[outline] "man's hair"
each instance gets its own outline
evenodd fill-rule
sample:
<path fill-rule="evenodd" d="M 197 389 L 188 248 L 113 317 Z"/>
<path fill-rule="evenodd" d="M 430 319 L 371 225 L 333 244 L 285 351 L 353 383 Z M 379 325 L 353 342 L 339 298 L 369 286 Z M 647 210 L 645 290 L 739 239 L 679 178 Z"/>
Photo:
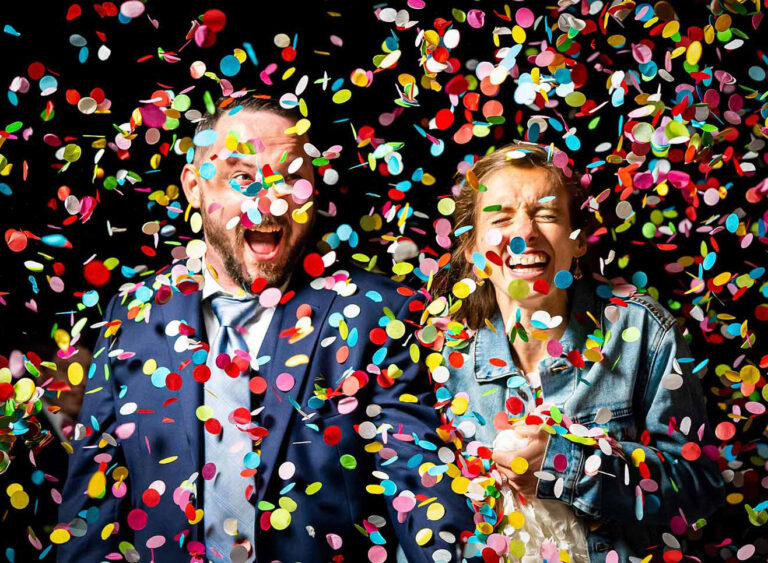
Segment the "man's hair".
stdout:
<path fill-rule="evenodd" d="M 299 117 L 294 110 L 282 107 L 279 103 L 272 98 L 261 95 L 253 95 L 241 98 L 221 97 L 215 103 L 215 113 L 207 113 L 196 123 L 195 134 L 208 129 L 214 129 L 221 118 L 233 111 L 267 112 L 297 121 Z M 198 163 L 207 156 L 211 147 L 195 147 L 194 161 Z"/>
<path fill-rule="evenodd" d="M 580 229 L 584 235 L 589 236 L 595 228 L 595 219 L 589 211 L 582 208 L 582 204 L 587 198 L 587 194 L 575 173 L 567 177 L 562 169 L 555 165 L 548 150 L 537 145 L 520 142 L 509 144 L 493 151 L 477 160 L 471 168 L 479 184 L 493 173 L 504 168 L 541 169 L 546 172 L 552 187 L 564 187 L 569 195 L 569 214 L 572 229 Z M 435 293 L 448 297 L 454 284 L 465 278 L 475 278 L 472 263 L 466 260 L 465 253 L 475 243 L 476 231 L 478 190 L 465 181 L 464 174 L 457 174 L 456 180 L 461 185 L 459 195 L 455 197 L 454 229 L 471 226 L 470 230 L 455 242 L 451 255 L 450 266 L 447 270 L 442 270 L 435 280 Z M 478 329 L 486 318 L 491 319 L 495 313 L 497 306 L 494 290 L 488 279 L 478 282 L 478 288 L 466 298 L 453 316 L 453 320 L 460 322 L 465 321 L 470 329 Z M 592 257 L 587 255 L 583 263 L 585 275 L 589 275 Z M 507 153 L 514 151 L 519 158 L 508 158 Z"/>

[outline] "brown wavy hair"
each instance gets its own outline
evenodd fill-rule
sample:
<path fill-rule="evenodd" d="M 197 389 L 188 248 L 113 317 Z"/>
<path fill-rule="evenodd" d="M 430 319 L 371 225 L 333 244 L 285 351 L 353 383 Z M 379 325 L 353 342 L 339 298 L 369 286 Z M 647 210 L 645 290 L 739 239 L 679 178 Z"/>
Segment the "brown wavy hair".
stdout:
<path fill-rule="evenodd" d="M 478 189 L 470 183 L 480 184 L 494 172 L 509 167 L 525 169 L 540 168 L 547 172 L 553 187 L 565 187 L 569 195 L 569 214 L 572 229 L 581 229 L 583 236 L 589 236 L 596 226 L 595 218 L 589 210 L 581 208 L 588 195 L 577 174 L 568 168 L 570 175 L 553 163 L 549 150 L 533 144 L 518 142 L 503 146 L 478 159 L 466 174 L 457 173 L 455 180 L 460 186 L 460 193 L 455 197 L 454 230 L 469 226 L 473 227 L 455 241 L 449 266 L 438 274 L 433 285 L 436 295 L 444 295 L 451 301 L 451 290 L 456 283 L 465 278 L 475 278 L 472 264 L 465 259 L 465 252 L 475 244 Z M 497 307 L 493 286 L 485 280 L 477 280 L 478 288 L 464 299 L 460 307 L 452 316 L 452 320 L 465 323 L 469 328 L 477 330 L 487 319 L 493 318 Z M 588 251 L 580 263 L 585 276 L 594 269 L 594 254 Z M 507 158 L 509 151 L 519 151 L 525 154 L 519 158 Z M 475 176 L 471 183 L 466 178 Z"/>

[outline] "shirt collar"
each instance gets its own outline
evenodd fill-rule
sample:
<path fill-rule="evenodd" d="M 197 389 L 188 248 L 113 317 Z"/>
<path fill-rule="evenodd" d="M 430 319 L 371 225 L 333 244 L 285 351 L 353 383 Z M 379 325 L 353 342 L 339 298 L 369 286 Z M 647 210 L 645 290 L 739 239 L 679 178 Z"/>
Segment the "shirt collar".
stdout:
<path fill-rule="evenodd" d="M 492 320 L 495 332 L 485 325 L 481 326 L 475 337 L 474 353 L 475 377 L 481 380 L 490 380 L 520 372 L 514 363 L 511 349 L 501 313 L 497 310 Z M 560 340 L 565 354 L 574 349 L 581 351 L 585 345 L 590 328 L 593 324 L 589 318 L 578 320 L 588 311 L 600 322 L 602 314 L 602 300 L 596 299 L 594 285 L 585 280 L 575 282 L 570 296 L 568 325 Z M 542 361 L 550 368 L 569 364 L 562 358 L 546 358 Z"/>
<path fill-rule="evenodd" d="M 238 294 L 233 294 L 225 290 L 218 282 L 214 276 L 206 261 L 203 258 L 203 272 L 204 282 L 202 290 L 202 301 L 205 301 L 210 298 L 217 295 L 226 295 L 241 298 L 248 298 L 250 295 L 242 291 Z M 280 287 L 281 293 L 284 293 L 292 277 L 292 272 L 291 272 L 284 283 Z"/>

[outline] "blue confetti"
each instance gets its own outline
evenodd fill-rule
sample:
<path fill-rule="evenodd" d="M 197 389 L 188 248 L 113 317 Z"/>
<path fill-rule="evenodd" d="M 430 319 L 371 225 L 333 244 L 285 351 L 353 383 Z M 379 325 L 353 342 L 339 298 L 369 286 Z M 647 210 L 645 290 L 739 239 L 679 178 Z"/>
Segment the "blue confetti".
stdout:
<path fill-rule="evenodd" d="M 220 65 L 220 69 L 222 74 L 229 77 L 237 75 L 241 68 L 241 64 L 239 60 L 233 55 L 228 55 L 221 59 Z"/>
<path fill-rule="evenodd" d="M 557 272 L 554 278 L 554 282 L 556 287 L 562 289 L 566 289 L 571 286 L 573 281 L 573 277 L 570 271 L 566 270 L 562 270 Z"/>
<path fill-rule="evenodd" d="M 521 254 L 525 251 L 527 246 L 525 241 L 522 237 L 516 236 L 511 239 L 509 245 L 511 252 L 515 254 Z"/>
<path fill-rule="evenodd" d="M 206 129 L 195 134 L 193 141 L 194 144 L 199 147 L 203 147 L 212 145 L 217 141 L 218 135 L 215 130 L 211 129 Z"/>

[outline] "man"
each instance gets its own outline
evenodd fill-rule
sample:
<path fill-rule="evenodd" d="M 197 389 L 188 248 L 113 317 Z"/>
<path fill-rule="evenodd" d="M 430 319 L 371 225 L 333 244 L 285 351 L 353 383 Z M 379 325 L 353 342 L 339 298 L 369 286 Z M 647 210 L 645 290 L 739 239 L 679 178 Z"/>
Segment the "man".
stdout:
<path fill-rule="evenodd" d="M 427 383 L 410 356 L 405 316 L 424 307 L 408 289 L 364 271 L 328 273 L 318 255 L 303 257 L 314 223 L 314 174 L 302 122 L 269 99 L 226 100 L 196 128 L 194 160 L 183 168 L 182 185 L 191 207 L 200 211 L 206 247 L 193 243 L 187 246 L 187 259 L 153 284 L 134 287 L 108 304 L 101 340 L 96 346 L 61 511 L 59 541 L 72 537 L 58 549 L 60 561 L 113 559 L 171 561 L 337 561 L 392 560 L 398 542 L 410 562 L 449 558 L 459 548 L 461 532 L 475 528 L 463 498 L 449 490 L 460 472 L 449 462 L 435 430 L 440 424 Z"/>

